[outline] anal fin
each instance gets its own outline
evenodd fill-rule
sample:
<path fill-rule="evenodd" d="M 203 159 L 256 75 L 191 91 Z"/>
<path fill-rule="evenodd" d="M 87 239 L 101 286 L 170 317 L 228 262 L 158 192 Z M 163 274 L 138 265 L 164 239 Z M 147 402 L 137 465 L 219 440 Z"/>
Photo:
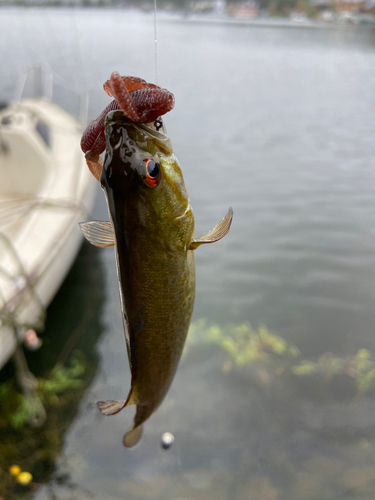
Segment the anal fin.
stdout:
<path fill-rule="evenodd" d="M 138 404 L 138 399 L 132 387 L 130 391 L 126 400 L 114 400 L 98 401 L 97 404 L 98 407 L 101 412 L 102 413 L 107 416 L 116 414 L 120 412 L 124 407 L 129 405 Z"/>
<path fill-rule="evenodd" d="M 111 222 L 97 221 L 90 221 L 88 222 L 80 223 L 80 227 L 84 235 L 89 242 L 95 246 L 102 248 L 107 247 L 114 246 L 115 242 L 114 231 Z"/>
<path fill-rule="evenodd" d="M 126 404 L 125 400 L 118 401 L 112 400 L 109 400 L 105 401 L 101 401 L 97 402 L 97 405 L 101 412 L 102 413 L 107 416 L 113 415 L 118 413 L 124 408 Z"/>
<path fill-rule="evenodd" d="M 233 211 L 230 206 L 228 212 L 224 218 L 211 230 L 197 238 L 192 241 L 189 247 L 189 250 L 195 250 L 199 246 L 203 244 L 207 244 L 212 243 L 218 241 L 224 237 L 229 231 L 232 221 L 233 215 Z"/>

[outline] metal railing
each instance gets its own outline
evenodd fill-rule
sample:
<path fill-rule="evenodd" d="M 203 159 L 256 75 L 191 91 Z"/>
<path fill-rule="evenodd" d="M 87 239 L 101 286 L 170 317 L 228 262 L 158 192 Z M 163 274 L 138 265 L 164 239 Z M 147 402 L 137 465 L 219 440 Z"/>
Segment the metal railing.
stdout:
<path fill-rule="evenodd" d="M 15 101 L 19 102 L 22 100 L 26 84 L 31 72 L 39 71 L 39 88 L 36 94 L 50 101 L 53 99 L 53 89 L 54 85 L 57 85 L 64 89 L 75 93 L 79 98 L 79 121 L 82 127 L 85 128 L 87 123 L 88 109 L 88 92 L 86 91 L 79 92 L 73 84 L 66 80 L 55 72 L 53 70 L 49 64 L 44 62 L 39 62 L 28 65 L 22 69 L 15 89 L 14 96 Z"/>

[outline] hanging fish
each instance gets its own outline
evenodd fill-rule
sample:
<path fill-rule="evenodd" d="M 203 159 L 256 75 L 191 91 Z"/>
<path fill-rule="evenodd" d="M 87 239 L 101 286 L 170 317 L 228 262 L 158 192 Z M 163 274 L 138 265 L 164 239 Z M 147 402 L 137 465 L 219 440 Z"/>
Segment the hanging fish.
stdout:
<path fill-rule="evenodd" d="M 90 242 L 99 247 L 115 246 L 116 259 L 125 334 L 131 371 L 131 389 L 126 399 L 118 401 L 110 400 L 97 403 L 101 412 L 106 415 L 116 414 L 126 406 L 135 404 L 137 408 L 132 429 L 124 436 L 124 445 L 129 448 L 138 443 L 142 434 L 142 425 L 161 404 L 171 384 L 179 362 L 192 315 L 195 293 L 195 271 L 193 251 L 199 246 L 220 240 L 228 233 L 232 219 L 232 208 L 216 227 L 199 238 L 194 238 L 194 217 L 180 167 L 174 155 L 170 139 L 165 135 L 160 112 L 152 123 L 142 123 L 126 116 L 127 110 L 125 105 L 125 111 L 109 111 L 104 121 L 106 144 L 104 164 L 100 176 L 101 185 L 105 193 L 111 222 L 92 221 L 81 224 L 81 229 Z"/>

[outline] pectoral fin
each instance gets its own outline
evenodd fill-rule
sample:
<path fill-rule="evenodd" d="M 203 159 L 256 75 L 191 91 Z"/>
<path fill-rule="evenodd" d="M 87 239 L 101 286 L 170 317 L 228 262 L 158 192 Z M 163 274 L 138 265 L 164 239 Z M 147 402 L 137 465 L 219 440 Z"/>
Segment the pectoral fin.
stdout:
<path fill-rule="evenodd" d="M 111 222 L 95 221 L 88 221 L 90 222 L 80 223 L 80 227 L 84 235 L 89 242 L 95 246 L 103 248 L 106 247 L 114 246 L 115 242 L 114 231 Z"/>
<path fill-rule="evenodd" d="M 211 230 L 197 238 L 192 241 L 189 247 L 189 250 L 195 250 L 199 246 L 203 244 L 207 244 L 212 243 L 218 241 L 224 237 L 229 231 L 231 224 L 233 216 L 233 211 L 231 207 L 230 207 L 225 217 Z"/>

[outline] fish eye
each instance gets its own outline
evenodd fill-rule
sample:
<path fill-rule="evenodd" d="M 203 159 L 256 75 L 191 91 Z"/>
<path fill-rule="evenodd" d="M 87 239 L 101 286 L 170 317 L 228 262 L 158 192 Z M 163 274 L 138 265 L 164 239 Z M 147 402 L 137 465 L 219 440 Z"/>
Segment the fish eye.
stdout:
<path fill-rule="evenodd" d="M 159 163 L 156 162 L 152 159 L 148 158 L 143 161 L 145 169 L 144 182 L 145 180 L 146 185 L 150 186 L 151 187 L 156 187 L 159 183 L 161 176 L 161 172 Z"/>

